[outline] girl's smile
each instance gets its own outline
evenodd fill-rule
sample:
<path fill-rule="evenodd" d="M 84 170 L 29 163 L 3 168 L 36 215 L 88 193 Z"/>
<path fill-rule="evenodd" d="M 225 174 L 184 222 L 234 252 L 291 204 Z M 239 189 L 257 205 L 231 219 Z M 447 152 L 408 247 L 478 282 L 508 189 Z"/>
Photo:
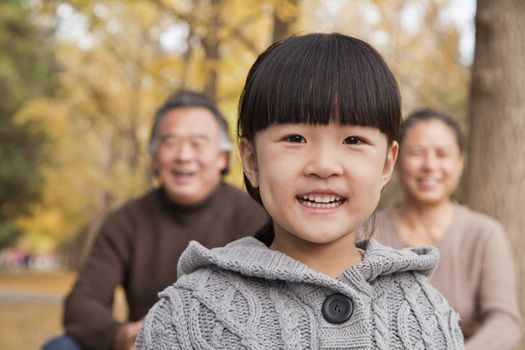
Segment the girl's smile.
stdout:
<path fill-rule="evenodd" d="M 346 202 L 345 198 L 333 192 L 324 190 L 315 190 L 308 193 L 302 194 L 296 197 L 300 204 L 304 206 L 308 210 L 312 211 L 312 213 L 327 213 L 332 211 L 342 206 Z"/>

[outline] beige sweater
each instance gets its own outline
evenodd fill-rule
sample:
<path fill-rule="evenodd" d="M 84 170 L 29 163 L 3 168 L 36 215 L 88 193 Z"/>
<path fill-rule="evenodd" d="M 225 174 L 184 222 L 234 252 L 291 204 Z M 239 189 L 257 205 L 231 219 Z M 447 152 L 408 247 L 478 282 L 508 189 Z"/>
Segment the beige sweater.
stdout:
<path fill-rule="evenodd" d="M 510 349 L 521 337 L 521 319 L 519 313 L 516 291 L 516 278 L 512 254 L 507 237 L 501 225 L 493 219 L 459 204 L 455 208 L 454 216 L 447 233 L 437 245 L 441 255 L 439 266 L 431 280 L 432 285 L 448 300 L 450 305 L 459 313 L 461 318 L 460 325 L 464 334 L 467 350 L 501 350 Z M 389 208 L 377 213 L 375 221 L 374 238 L 382 243 L 398 249 L 409 246 L 397 233 L 393 219 L 393 208 Z"/>

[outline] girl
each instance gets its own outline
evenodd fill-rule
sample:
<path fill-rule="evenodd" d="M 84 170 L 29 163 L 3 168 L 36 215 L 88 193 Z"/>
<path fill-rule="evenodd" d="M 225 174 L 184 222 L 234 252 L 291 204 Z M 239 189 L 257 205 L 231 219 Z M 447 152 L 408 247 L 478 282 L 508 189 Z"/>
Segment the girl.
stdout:
<path fill-rule="evenodd" d="M 141 349 L 462 349 L 463 342 L 456 315 L 441 296 L 429 285 L 428 279 L 439 259 L 434 248 L 415 248 L 398 251 L 382 246 L 371 238 L 355 244 L 357 228 L 375 211 L 383 186 L 389 181 L 397 156 L 398 146 L 396 141 L 400 127 L 400 100 L 396 81 L 379 54 L 363 41 L 339 34 L 312 34 L 291 38 L 274 44 L 259 56 L 249 73 L 240 101 L 239 140 L 246 185 L 250 194 L 265 207 L 272 220 L 257 236 L 236 241 L 222 248 L 209 250 L 192 241 L 179 262 L 179 280 L 160 294 L 161 300 L 150 310 L 136 344 Z"/>
<path fill-rule="evenodd" d="M 441 253 L 441 261 L 431 280 L 432 285 L 444 295 L 461 317 L 460 323 L 464 336 L 466 349 L 475 350 L 510 350 L 518 341 L 521 335 L 521 321 L 516 292 L 515 270 L 510 246 L 502 225 L 491 218 L 456 202 L 452 197 L 458 186 L 463 167 L 463 141 L 458 123 L 449 116 L 430 110 L 423 110 L 410 115 L 405 121 L 403 134 L 400 140 L 400 154 L 397 173 L 405 196 L 401 202 L 378 213 L 375 223 L 376 240 L 398 249 L 419 245 L 435 245 Z"/>

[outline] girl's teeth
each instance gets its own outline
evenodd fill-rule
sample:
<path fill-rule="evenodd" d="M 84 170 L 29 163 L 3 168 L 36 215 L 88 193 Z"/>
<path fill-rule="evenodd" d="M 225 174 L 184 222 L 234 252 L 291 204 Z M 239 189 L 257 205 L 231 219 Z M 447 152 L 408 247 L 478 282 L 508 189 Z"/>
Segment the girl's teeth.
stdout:
<path fill-rule="evenodd" d="M 333 208 L 337 207 L 338 203 L 336 202 L 329 203 L 305 202 L 304 205 L 309 207 L 316 208 Z"/>
<path fill-rule="evenodd" d="M 304 204 L 310 207 L 323 208 L 329 208 L 336 207 L 342 199 L 341 197 L 334 195 L 317 196 L 311 195 L 303 195 L 300 197 L 304 202 Z"/>

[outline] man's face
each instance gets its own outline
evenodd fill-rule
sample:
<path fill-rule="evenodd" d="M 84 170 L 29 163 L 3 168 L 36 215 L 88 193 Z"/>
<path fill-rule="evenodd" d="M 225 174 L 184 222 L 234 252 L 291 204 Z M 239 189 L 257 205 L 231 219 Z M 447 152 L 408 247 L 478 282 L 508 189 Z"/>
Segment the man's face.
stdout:
<path fill-rule="evenodd" d="M 196 204 L 208 196 L 219 183 L 221 179 L 221 171 L 227 166 L 227 152 L 220 149 L 220 128 L 212 113 L 207 108 L 197 107 L 185 107 L 174 109 L 166 113 L 159 125 L 157 133 L 157 148 L 153 162 L 153 166 L 170 199 L 179 204 L 188 205 Z"/>

